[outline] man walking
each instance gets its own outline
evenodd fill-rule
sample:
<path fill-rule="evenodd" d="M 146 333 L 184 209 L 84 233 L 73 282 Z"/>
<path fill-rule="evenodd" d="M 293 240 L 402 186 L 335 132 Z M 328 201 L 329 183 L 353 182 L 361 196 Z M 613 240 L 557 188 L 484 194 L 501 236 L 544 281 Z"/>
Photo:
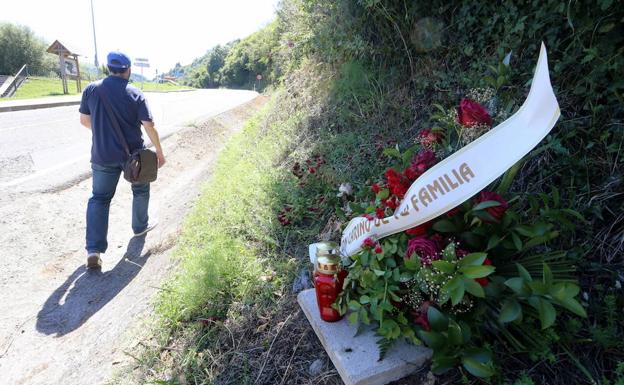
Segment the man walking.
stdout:
<path fill-rule="evenodd" d="M 152 116 L 142 92 L 128 83 L 131 72 L 131 63 L 129 57 L 120 52 L 110 52 L 107 57 L 107 64 L 110 75 L 101 81 L 89 84 L 83 92 L 79 110 L 81 124 L 92 131 L 91 163 L 92 167 L 92 194 L 88 202 L 86 217 L 86 236 L 87 268 L 100 269 L 102 264 L 100 253 L 106 252 L 110 202 L 114 195 L 118 181 L 127 157 L 123 144 L 117 136 L 110 116 L 98 93 L 105 93 L 128 145 L 130 152 L 144 147 L 142 135 L 140 128 L 142 124 L 156 150 L 159 168 L 164 165 L 165 161 L 158 133 L 154 125 Z M 132 226 L 135 236 L 141 236 L 155 227 L 156 223 L 148 220 L 148 209 L 150 193 L 150 183 L 141 184 L 133 183 Z"/>

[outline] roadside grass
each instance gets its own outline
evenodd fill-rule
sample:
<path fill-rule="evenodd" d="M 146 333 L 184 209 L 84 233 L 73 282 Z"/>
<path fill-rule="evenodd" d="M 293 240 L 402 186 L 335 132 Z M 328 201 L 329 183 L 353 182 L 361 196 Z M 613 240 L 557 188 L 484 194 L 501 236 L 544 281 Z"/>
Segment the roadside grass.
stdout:
<path fill-rule="evenodd" d="M 64 96 L 61 78 L 37 77 L 29 77 L 18 89 L 15 95 L 9 98 L 4 98 L 0 101 L 5 100 L 30 99 L 55 96 Z M 134 86 L 147 92 L 159 92 L 182 90 L 192 90 L 192 87 L 175 85 L 170 83 L 161 83 L 146 82 L 142 84 L 139 82 L 132 82 Z M 68 80 L 68 87 L 69 95 L 75 95 L 80 94 L 77 90 L 75 80 Z M 91 82 L 87 80 L 82 80 L 81 83 L 83 89 Z"/>
<path fill-rule="evenodd" d="M 18 89 L 13 97 L 1 99 L 4 100 L 8 100 L 25 99 L 45 97 L 56 96 L 63 96 L 63 88 L 61 78 L 35 77 L 29 77 Z M 68 90 L 70 95 L 78 94 L 75 80 L 68 80 Z M 86 81 L 81 81 L 83 88 L 89 83 Z"/>
<path fill-rule="evenodd" d="M 297 145 L 298 130 L 305 117 L 301 110 L 285 112 L 278 118 L 267 116 L 283 109 L 274 106 L 281 96 L 277 93 L 245 126 L 242 132 L 232 138 L 220 154 L 212 177 L 207 183 L 185 225 L 175 254 L 179 261 L 176 275 L 164 286 L 156 307 L 160 320 L 154 331 L 152 343 L 142 344 L 150 347 L 132 355 L 137 358 L 137 368 L 130 374 L 124 373 L 114 378 L 112 383 L 152 383 L 173 384 L 191 382 L 197 384 L 251 384 L 259 378 L 266 379 L 257 383 L 272 384 L 275 374 L 265 360 L 276 357 L 282 366 L 292 362 L 293 342 L 287 335 L 297 336 L 302 351 L 308 347 L 318 353 L 319 346 L 312 343 L 313 334 L 309 332 L 289 287 L 302 261 L 284 252 L 284 230 L 277 222 L 275 216 L 287 193 L 282 187 L 283 170 L 280 166 L 292 147 Z M 279 360 L 282 354 L 289 354 L 285 359 Z"/>

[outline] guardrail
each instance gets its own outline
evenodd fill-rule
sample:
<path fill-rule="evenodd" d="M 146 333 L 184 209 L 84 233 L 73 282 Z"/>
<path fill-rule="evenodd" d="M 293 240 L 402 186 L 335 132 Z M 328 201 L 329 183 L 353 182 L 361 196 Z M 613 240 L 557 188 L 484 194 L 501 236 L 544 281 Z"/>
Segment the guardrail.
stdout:
<path fill-rule="evenodd" d="M 13 95 L 17 90 L 22 83 L 26 80 L 29 75 L 28 72 L 28 67 L 25 63 L 9 83 L 0 96 L 1 97 L 9 97 Z"/>

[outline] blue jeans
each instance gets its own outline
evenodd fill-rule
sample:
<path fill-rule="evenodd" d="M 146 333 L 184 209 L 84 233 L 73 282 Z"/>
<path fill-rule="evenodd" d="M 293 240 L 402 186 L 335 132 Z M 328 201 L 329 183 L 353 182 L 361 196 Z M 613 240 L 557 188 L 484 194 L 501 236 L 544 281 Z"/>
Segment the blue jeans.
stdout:
<path fill-rule="evenodd" d="M 119 178 L 123 170 L 123 164 L 111 164 L 101 165 L 92 163 L 92 195 L 88 202 L 86 217 L 87 226 L 86 233 L 86 250 L 90 253 L 104 253 L 108 247 L 107 238 L 110 203 L 115 193 Z M 139 233 L 145 230 L 148 225 L 148 209 L 150 193 L 150 183 L 144 184 L 132 184 L 133 199 L 132 210 L 132 228 L 135 233 Z"/>

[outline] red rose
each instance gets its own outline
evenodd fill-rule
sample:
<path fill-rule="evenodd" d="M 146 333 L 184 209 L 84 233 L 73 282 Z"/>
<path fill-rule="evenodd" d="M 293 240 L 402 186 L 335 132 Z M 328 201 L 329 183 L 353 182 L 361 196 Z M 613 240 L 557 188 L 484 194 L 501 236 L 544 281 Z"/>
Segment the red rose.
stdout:
<path fill-rule="evenodd" d="M 422 173 L 423 172 L 418 170 L 412 166 L 408 166 L 405 170 L 403 174 L 405 177 L 411 181 L 413 181 L 419 177 Z"/>
<path fill-rule="evenodd" d="M 362 214 L 361 216 L 369 220 L 373 220 L 375 219 L 372 215 L 365 213 L 366 214 Z"/>
<path fill-rule="evenodd" d="M 430 221 L 425 223 L 409 229 L 405 231 L 406 234 L 416 236 L 422 236 L 427 234 L 427 232 L 431 226 L 432 226 Z"/>
<path fill-rule="evenodd" d="M 401 179 L 401 176 L 396 170 L 392 169 L 388 169 L 384 174 L 389 184 L 395 184 L 400 183 Z"/>
<path fill-rule="evenodd" d="M 485 211 L 498 221 L 500 221 L 508 208 L 508 204 L 499 194 L 492 192 L 484 191 L 479 194 L 476 200 L 477 204 L 481 202 L 488 201 L 495 201 L 500 203 L 500 205 L 486 208 Z"/>
<path fill-rule="evenodd" d="M 316 169 L 312 167 L 310 169 L 309 167 L 309 172 L 310 174 L 314 174 L 316 173 Z"/>
<path fill-rule="evenodd" d="M 412 167 L 415 167 L 418 171 L 423 172 L 432 166 L 436 163 L 436 157 L 434 152 L 430 150 L 422 150 L 416 155 L 412 161 Z"/>
<path fill-rule="evenodd" d="M 375 213 L 376 211 L 376 217 L 380 219 L 386 218 L 385 217 L 385 210 L 381 208 L 376 208 Z"/>
<path fill-rule="evenodd" d="M 438 246 L 436 242 L 431 240 L 424 237 L 416 237 L 418 238 L 413 238 L 408 241 L 408 245 L 406 253 L 406 258 L 409 259 L 415 254 L 419 257 L 422 264 L 426 266 L 431 265 L 431 262 L 440 259 L 440 251 Z"/>
<path fill-rule="evenodd" d="M 438 143 L 441 139 L 441 135 L 437 133 L 432 132 L 430 129 L 422 129 L 418 135 L 418 138 L 421 144 L 422 145 L 427 147 L 431 146 L 436 143 Z"/>
<path fill-rule="evenodd" d="M 390 198 L 384 201 L 384 202 L 386 206 L 393 210 L 397 208 L 398 207 L 398 203 L 396 199 L 397 198 Z"/>
<path fill-rule="evenodd" d="M 380 247 L 382 246 L 378 244 L 376 245 L 374 250 L 376 254 L 381 254 L 383 251 L 382 247 Z"/>
<path fill-rule="evenodd" d="M 431 329 L 428 319 L 428 308 L 430 305 L 430 301 L 425 301 L 419 308 L 411 311 L 411 314 L 413 318 L 413 322 L 418 325 L 422 326 L 425 331 L 430 331 Z"/>
<path fill-rule="evenodd" d="M 366 238 L 363 242 L 363 247 L 367 248 L 365 247 L 371 248 L 375 247 L 376 243 L 370 238 Z"/>
<path fill-rule="evenodd" d="M 476 102 L 470 99 L 462 99 L 458 108 L 458 120 L 460 124 L 466 127 L 469 127 L 477 125 L 483 125 L 492 126 L 492 120 L 488 112 L 483 106 Z"/>
<path fill-rule="evenodd" d="M 376 183 L 371 186 L 371 190 L 376 194 L 380 192 L 381 189 L 380 186 Z"/>
<path fill-rule="evenodd" d="M 407 191 L 407 188 L 403 185 L 402 184 L 398 184 L 392 187 L 392 193 L 398 197 L 402 199 Z"/>

